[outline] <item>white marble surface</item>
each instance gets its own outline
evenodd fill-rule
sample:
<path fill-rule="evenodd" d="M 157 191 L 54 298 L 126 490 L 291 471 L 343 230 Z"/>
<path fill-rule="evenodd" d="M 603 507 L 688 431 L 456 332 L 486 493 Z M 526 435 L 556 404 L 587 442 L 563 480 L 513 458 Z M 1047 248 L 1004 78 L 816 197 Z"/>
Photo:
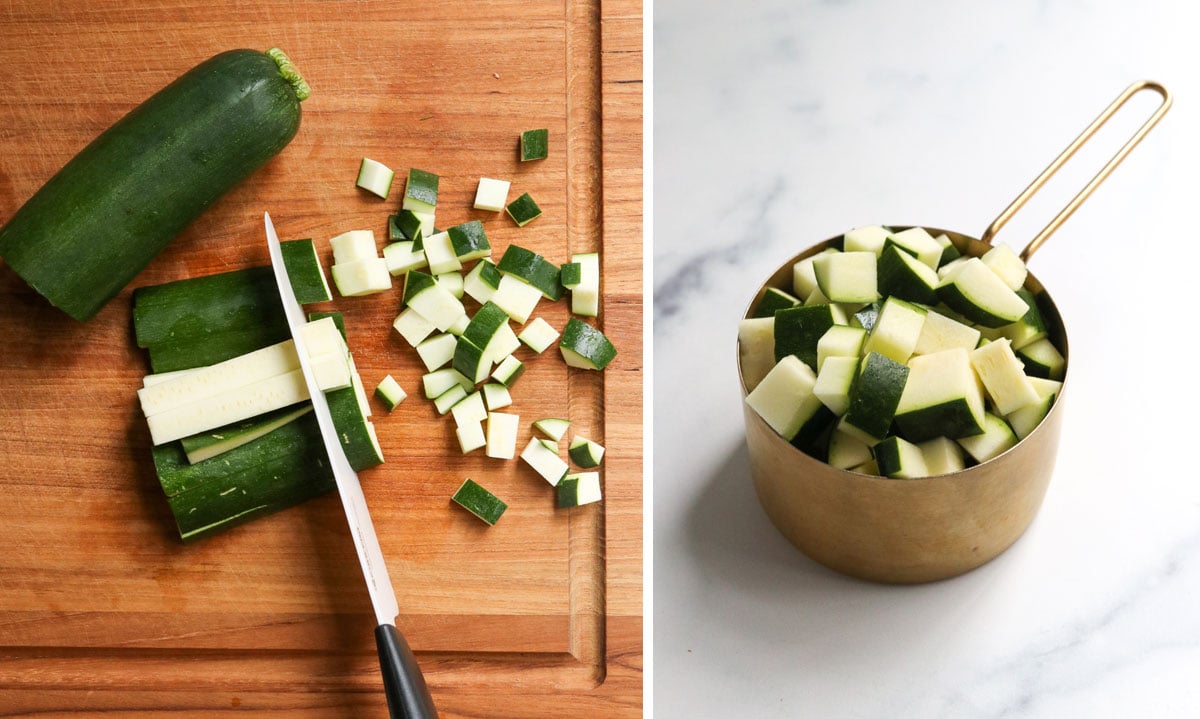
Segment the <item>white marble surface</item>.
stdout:
<path fill-rule="evenodd" d="M 655 717 L 1196 717 L 1200 709 L 1200 355 L 1195 348 L 1200 242 L 1195 216 L 1200 200 L 1200 54 L 1192 5 L 1181 2 L 957 2 L 661 0 L 654 5 L 653 364 L 653 708 Z M 989 565 L 957 579 L 916 587 L 879 586 L 841 577 L 803 557 L 767 522 L 750 485 L 735 364 L 735 325 L 765 275 L 806 246 L 865 223 L 924 224 L 976 234 L 1128 83 L 1145 77 L 1172 88 L 1176 104 L 1161 124 L 1030 263 L 1056 300 L 1068 328 L 1072 358 L 1058 466 L 1040 515 L 1017 545 Z M 1157 97 L 1146 93 L 1106 130 L 999 238 L 1020 249 L 1149 112 Z"/>

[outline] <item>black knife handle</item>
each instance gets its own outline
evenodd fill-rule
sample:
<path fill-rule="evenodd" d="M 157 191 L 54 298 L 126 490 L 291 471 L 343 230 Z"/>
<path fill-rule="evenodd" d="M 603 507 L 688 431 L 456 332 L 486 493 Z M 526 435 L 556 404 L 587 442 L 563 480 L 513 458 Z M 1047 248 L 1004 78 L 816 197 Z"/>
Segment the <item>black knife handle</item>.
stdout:
<path fill-rule="evenodd" d="M 382 624 L 376 628 L 375 635 L 389 711 L 391 719 L 437 719 L 438 715 L 423 676 L 412 651 L 404 638 L 392 624 Z"/>

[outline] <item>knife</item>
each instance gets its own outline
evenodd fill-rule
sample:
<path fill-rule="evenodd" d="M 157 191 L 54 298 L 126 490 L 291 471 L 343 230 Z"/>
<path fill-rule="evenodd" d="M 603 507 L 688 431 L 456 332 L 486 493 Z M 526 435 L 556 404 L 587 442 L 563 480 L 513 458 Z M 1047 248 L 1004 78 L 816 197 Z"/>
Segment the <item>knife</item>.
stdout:
<path fill-rule="evenodd" d="M 270 256 L 282 303 L 303 374 L 353 538 L 376 617 L 375 637 L 391 719 L 437 719 L 437 713 L 422 673 L 408 644 L 395 625 L 399 607 L 357 474 L 350 466 L 337 435 L 326 398 L 316 382 L 301 330 L 307 321 L 296 298 L 283 261 L 279 240 L 268 212 L 263 214 Z"/>

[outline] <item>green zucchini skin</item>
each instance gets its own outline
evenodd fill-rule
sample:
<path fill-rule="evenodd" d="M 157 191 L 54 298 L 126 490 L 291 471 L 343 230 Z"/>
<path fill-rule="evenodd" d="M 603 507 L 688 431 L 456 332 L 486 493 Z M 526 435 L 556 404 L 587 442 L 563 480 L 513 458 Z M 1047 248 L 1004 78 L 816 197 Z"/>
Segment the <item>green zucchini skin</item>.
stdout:
<path fill-rule="evenodd" d="M 268 325 L 273 330 L 262 340 L 262 346 L 290 337 L 284 316 L 274 275 L 269 265 L 199 277 L 187 278 L 159 285 L 138 287 L 133 292 L 133 321 L 138 347 L 151 348 L 160 345 L 206 344 L 219 337 L 237 330 L 259 330 Z"/>
<path fill-rule="evenodd" d="M 223 52 L 193 68 L 130 112 L 83 149 L 26 202 L 0 231 L 0 255 L 28 284 L 69 315 L 82 322 L 90 319 L 176 236 L 211 204 L 282 150 L 297 133 L 301 118 L 298 88 L 270 55 L 252 49 Z"/>

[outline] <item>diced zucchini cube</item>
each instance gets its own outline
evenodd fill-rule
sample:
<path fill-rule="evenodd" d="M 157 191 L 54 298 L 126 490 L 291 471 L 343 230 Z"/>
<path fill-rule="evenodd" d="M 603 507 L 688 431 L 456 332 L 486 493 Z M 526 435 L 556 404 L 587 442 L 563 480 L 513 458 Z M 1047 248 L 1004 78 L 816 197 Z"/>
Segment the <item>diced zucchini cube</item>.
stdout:
<path fill-rule="evenodd" d="M 456 255 L 448 232 L 439 232 L 424 238 L 424 250 L 431 274 L 436 275 L 462 270 L 462 263 Z"/>
<path fill-rule="evenodd" d="M 327 318 L 333 321 L 338 331 L 342 338 L 343 342 L 345 341 L 345 331 L 344 318 L 341 312 L 333 311 L 326 311 L 322 312 L 311 312 L 307 315 L 310 323 L 318 320 Z"/>
<path fill-rule="evenodd" d="M 1066 360 L 1047 338 L 1042 338 L 1020 348 L 1016 353 L 1023 364 L 1025 373 L 1031 378 L 1040 378 L 1059 381 L 1064 378 Z"/>
<path fill-rule="evenodd" d="M 537 438 L 531 438 L 519 457 L 530 466 L 544 479 L 554 487 L 569 472 L 569 465 L 559 457 L 556 451 L 548 448 Z"/>
<path fill-rule="evenodd" d="M 349 351 L 342 333 L 336 320 L 331 316 L 316 319 L 312 319 L 302 326 L 301 333 L 304 346 L 310 358 L 314 358 L 327 353 L 339 353 L 343 356 L 347 356 Z"/>
<path fill-rule="evenodd" d="M 943 252 L 939 262 L 939 267 L 945 264 L 961 257 L 961 253 L 951 239 L 946 234 L 942 234 L 934 238 L 943 248 Z"/>
<path fill-rule="evenodd" d="M 494 263 L 488 260 L 484 259 L 476 263 L 469 273 L 464 277 L 464 293 L 482 305 L 491 300 L 498 288 L 502 278 Z"/>
<path fill-rule="evenodd" d="M 402 311 L 394 320 L 393 327 L 405 340 L 410 346 L 415 347 L 436 331 L 436 326 L 410 307 Z"/>
<path fill-rule="evenodd" d="M 444 331 L 457 322 L 465 312 L 462 302 L 443 286 L 439 285 L 432 276 L 414 269 L 406 275 L 404 302 L 428 321 L 434 324 L 437 329 Z"/>
<path fill-rule="evenodd" d="M 815 260 L 820 254 L 841 252 L 835 248 L 827 248 L 817 255 L 807 257 L 796 262 L 793 266 L 793 296 L 806 300 L 818 287 L 814 267 Z"/>
<path fill-rule="evenodd" d="M 924 264 L 929 267 L 936 270 L 939 265 L 944 248 L 923 228 L 917 226 L 909 229 L 889 235 L 885 241 L 885 246 L 895 246 L 914 256 Z"/>
<path fill-rule="evenodd" d="M 500 278 L 498 289 L 491 295 L 491 301 L 503 309 L 517 324 L 524 324 L 532 313 L 543 296 L 540 290 L 511 275 L 505 275 Z"/>
<path fill-rule="evenodd" d="M 497 410 L 511 405 L 513 401 L 510 393 L 507 387 L 498 383 L 493 383 L 489 382 L 482 386 L 482 392 L 485 404 L 489 411 Z"/>
<path fill-rule="evenodd" d="M 393 227 L 403 236 L 399 238 L 392 237 L 392 239 L 403 239 L 413 241 L 421 241 L 425 235 L 423 231 L 424 222 L 422 217 L 410 210 L 402 210 L 397 214 L 390 217 L 395 217 L 394 221 L 390 219 L 389 224 L 389 232 Z"/>
<path fill-rule="evenodd" d="M 869 252 L 878 257 L 882 251 L 886 240 L 891 233 L 887 228 L 878 225 L 860 227 L 845 233 L 843 237 L 843 251 L 848 252 Z"/>
<path fill-rule="evenodd" d="M 739 363 L 741 368 L 742 376 L 747 391 L 752 391 L 766 374 L 773 368 L 775 363 L 774 342 L 774 318 L 747 318 L 739 321 L 738 330 Z"/>
<path fill-rule="evenodd" d="M 969 260 L 973 258 L 969 256 L 961 256 L 940 266 L 937 271 L 939 279 L 939 286 L 953 277 L 963 266 Z"/>
<path fill-rule="evenodd" d="M 581 273 L 581 264 L 578 262 L 569 262 L 560 266 L 560 281 L 563 286 L 568 289 L 572 289 L 581 283 L 582 278 Z"/>
<path fill-rule="evenodd" d="M 777 310 L 789 309 L 802 305 L 801 301 L 797 298 L 782 290 L 772 287 L 767 287 L 753 314 L 753 318 L 772 318 Z"/>
<path fill-rule="evenodd" d="M 407 395 L 394 378 L 389 374 L 384 377 L 375 390 L 376 395 L 390 412 L 404 400 Z"/>
<path fill-rule="evenodd" d="M 557 507 L 562 508 L 575 507 L 597 502 L 602 499 L 599 472 L 582 472 L 575 474 L 569 474 L 560 481 L 557 486 Z"/>
<path fill-rule="evenodd" d="M 876 352 L 869 352 L 862 361 L 858 376 L 851 389 L 849 406 L 838 427 L 872 445 L 888 436 L 909 372 L 908 367 Z"/>
<path fill-rule="evenodd" d="M 432 210 L 428 211 L 411 211 L 419 222 L 419 232 L 418 236 L 412 238 L 414 241 L 414 249 L 423 249 L 423 239 L 437 232 L 436 225 L 435 212 Z"/>
<path fill-rule="evenodd" d="M 977 347 L 980 339 L 980 330 L 948 317 L 939 312 L 932 310 L 927 313 L 915 346 L 913 350 L 913 355 L 926 355 L 950 349 L 959 348 L 970 351 Z"/>
<path fill-rule="evenodd" d="M 970 361 L 972 367 L 984 386 L 997 412 L 1002 415 L 1006 415 L 1022 407 L 1038 400 L 1037 393 L 1024 372 L 1024 367 L 1011 348 L 1011 342 L 1006 338 L 999 338 L 971 352 Z"/>
<path fill-rule="evenodd" d="M 508 325 L 508 317 L 504 310 L 494 303 L 489 301 L 484 303 L 471 319 L 462 335 L 481 349 L 489 348 L 502 327 Z"/>
<path fill-rule="evenodd" d="M 877 464 L 873 458 L 872 459 L 859 465 L 852 467 L 850 471 L 872 476 L 881 476 Z"/>
<path fill-rule="evenodd" d="M 501 361 L 492 373 L 491 376 L 496 382 L 510 389 L 525 370 L 525 366 L 514 355 L 510 355 Z"/>
<path fill-rule="evenodd" d="M 383 256 L 389 273 L 394 276 L 404 274 L 412 270 L 426 267 L 428 263 L 425 257 L 424 251 L 413 251 L 413 241 L 405 240 L 387 244 L 383 250 Z"/>
<path fill-rule="evenodd" d="M 987 266 L 1011 289 L 1015 291 L 1019 290 L 1023 287 L 1027 274 L 1027 269 L 1024 263 L 1012 248 L 1004 244 L 997 244 L 982 256 L 981 261 Z"/>
<path fill-rule="evenodd" d="M 435 280 L 449 291 L 452 295 L 461 300 L 464 296 L 464 280 L 463 275 L 458 272 L 449 272 L 435 275 Z"/>
<path fill-rule="evenodd" d="M 489 525 L 494 525 L 502 515 L 508 506 L 493 494 L 468 478 L 453 495 L 452 500 Z"/>
<path fill-rule="evenodd" d="M 804 306 L 824 306 L 831 305 L 831 302 L 823 293 L 818 286 L 807 297 L 802 304 Z"/>
<path fill-rule="evenodd" d="M 952 309 L 970 320 L 986 327 L 999 327 L 1021 319 L 1029 310 L 1028 304 L 979 258 L 973 257 L 965 260 L 943 275 L 938 291 L 939 298 Z"/>
<path fill-rule="evenodd" d="M 1033 293 L 1021 287 L 1016 292 L 1028 306 L 1029 310 L 1020 320 L 993 330 L 988 331 L 998 333 L 990 337 L 1004 336 L 1011 340 L 1013 349 L 1018 350 L 1036 341 L 1048 337 L 1048 331 L 1043 319 L 1036 299 Z"/>
<path fill-rule="evenodd" d="M 826 358 L 835 356 L 859 358 L 868 333 L 861 328 L 847 325 L 833 325 L 822 335 L 817 344 L 817 370 L 819 374 Z"/>
<path fill-rule="evenodd" d="M 939 278 L 936 271 L 908 253 L 894 246 L 889 246 L 883 252 L 878 261 L 878 276 L 879 290 L 882 295 L 894 297 L 912 302 L 930 305 L 937 303 L 937 289 Z"/>
<path fill-rule="evenodd" d="M 602 370 L 616 357 L 617 350 L 601 331 L 573 317 L 568 320 L 559 345 L 564 360 L 569 366 L 592 370 Z"/>
<path fill-rule="evenodd" d="M 803 306 L 776 312 L 773 322 L 774 336 L 774 359 L 777 361 L 788 355 L 796 356 L 816 372 L 817 366 L 817 351 L 819 340 L 835 323 L 836 319 L 831 305 L 822 304 L 810 306 Z"/>
<path fill-rule="evenodd" d="M 462 336 L 467 326 L 469 326 L 470 317 L 464 313 L 456 322 L 446 329 L 446 333 L 458 336 Z"/>
<path fill-rule="evenodd" d="M 346 353 L 341 351 L 324 354 L 310 359 L 312 372 L 318 386 L 321 390 L 327 392 L 350 387 L 352 379 Z"/>
<path fill-rule="evenodd" d="M 352 230 L 333 237 L 330 241 L 334 258 L 334 264 L 341 264 L 378 257 L 378 253 L 374 233 L 370 230 Z"/>
<path fill-rule="evenodd" d="M 538 317 L 529 322 L 517 336 L 518 340 L 540 355 L 560 337 L 560 333 L 542 318 Z"/>
<path fill-rule="evenodd" d="M 475 209 L 487 211 L 498 212 L 504 209 L 510 187 L 510 181 L 482 177 L 479 182 L 473 205 Z"/>
<path fill-rule="evenodd" d="M 434 399 L 434 403 L 439 415 L 445 415 L 450 412 L 453 406 L 468 396 L 468 391 L 458 384 L 455 384 Z"/>
<path fill-rule="evenodd" d="M 417 212 L 432 213 L 437 204 L 439 180 L 439 176 L 435 174 L 418 169 L 412 168 L 409 172 L 402 209 Z"/>
<path fill-rule="evenodd" d="M 456 336 L 449 334 L 440 334 L 427 339 L 416 346 L 417 353 L 424 364 L 429 373 L 442 367 L 453 359 L 458 341 Z"/>
<path fill-rule="evenodd" d="M 361 162 L 356 181 L 357 186 L 384 199 L 388 196 L 393 179 L 394 173 L 391 169 L 379 162 L 364 157 Z"/>
<path fill-rule="evenodd" d="M 876 444 L 872 450 L 880 474 L 892 478 L 917 478 L 926 476 L 928 472 L 922 451 L 919 447 L 897 436 L 891 436 Z"/>
<path fill-rule="evenodd" d="M 961 448 L 955 441 L 946 437 L 937 437 L 918 444 L 924 458 L 928 476 L 936 476 L 960 471 L 965 468 L 965 462 Z"/>
<path fill-rule="evenodd" d="M 533 423 L 533 427 L 555 441 L 560 441 L 565 434 L 570 425 L 568 420 L 560 418 L 544 418 L 538 420 Z"/>
<path fill-rule="evenodd" d="M 498 363 L 511 355 L 520 348 L 521 342 L 507 321 L 500 326 L 490 342 L 485 348 L 485 358 L 492 363 Z"/>
<path fill-rule="evenodd" d="M 470 340 L 465 332 L 457 343 L 453 360 L 453 367 L 465 377 L 469 378 L 473 384 L 478 383 L 486 379 L 491 368 L 491 363 L 486 354 L 485 350 Z"/>
<path fill-rule="evenodd" d="M 555 301 L 561 298 L 563 288 L 560 282 L 560 270 L 558 266 L 548 261 L 539 254 L 516 245 L 509 245 L 496 267 L 502 274 L 511 275 L 538 289 L 548 299 Z"/>
<path fill-rule="evenodd" d="M 489 412 L 487 420 L 485 455 L 489 457 L 503 459 L 514 459 L 516 439 L 519 426 L 519 415 L 496 412 Z"/>
<path fill-rule="evenodd" d="M 469 394 L 454 405 L 450 410 L 458 427 L 473 423 L 478 424 L 487 419 L 488 410 L 485 406 L 482 394 L 477 391 Z"/>
<path fill-rule="evenodd" d="M 894 297 L 889 297 L 884 302 L 864 347 L 864 352 L 876 352 L 902 364 L 908 361 L 914 350 L 921 333 L 927 312 L 924 308 Z"/>
<path fill-rule="evenodd" d="M 597 317 L 599 313 L 600 291 L 600 259 L 598 253 L 577 253 L 572 255 L 572 263 L 580 266 L 579 282 L 571 288 L 571 313 L 582 316 Z"/>
<path fill-rule="evenodd" d="M 486 440 L 482 422 L 475 422 L 464 425 L 460 424 L 456 426 L 456 434 L 460 447 L 462 453 L 465 454 L 485 446 Z"/>
<path fill-rule="evenodd" d="M 813 266 L 818 285 L 822 292 L 831 302 L 860 303 L 868 303 L 878 299 L 877 284 L 877 258 L 873 252 L 844 252 L 838 253 L 828 253 L 817 256 L 814 260 Z"/>
<path fill-rule="evenodd" d="M 849 406 L 850 391 L 858 371 L 860 361 L 857 356 L 834 356 L 828 358 L 817 375 L 813 392 L 821 402 L 836 415 L 841 416 L 845 414 Z"/>
<path fill-rule="evenodd" d="M 751 393 L 744 400 L 770 427 L 790 442 L 821 406 L 821 401 L 812 393 L 817 379 L 812 369 L 793 355 L 788 355 L 779 361 Z"/>
<path fill-rule="evenodd" d="M 605 451 L 603 446 L 587 438 L 577 435 L 570 441 L 568 452 L 570 459 L 578 466 L 584 468 L 593 468 L 599 466 Z"/>
<path fill-rule="evenodd" d="M 401 229 L 399 225 L 399 214 L 392 214 L 388 216 L 388 239 L 392 242 L 410 240 Z"/>
<path fill-rule="evenodd" d="M 357 297 L 391 290 L 391 276 L 385 260 L 380 256 L 343 263 L 334 264 L 331 269 L 333 280 L 340 294 L 345 297 Z"/>
<path fill-rule="evenodd" d="M 1045 418 L 1053 404 L 1056 395 L 1050 396 L 1039 399 L 1006 415 L 1005 419 L 1013 430 L 1018 439 L 1025 439 L 1041 422 Z"/>
<path fill-rule="evenodd" d="M 978 462 L 986 462 L 1013 447 L 1018 441 L 1016 435 L 1003 419 L 987 412 L 984 422 L 984 433 L 973 436 L 961 438 L 955 441 L 964 449 Z"/>
<path fill-rule="evenodd" d="M 971 366 L 970 354 L 960 347 L 914 357 L 908 362 L 909 372 L 895 415 L 895 422 L 903 436 L 913 442 L 922 442 L 941 436 L 955 439 L 978 434 L 984 430 L 984 405 L 983 396 Z"/>
<path fill-rule="evenodd" d="M 451 368 L 445 368 L 423 375 L 422 379 L 425 396 L 429 399 L 434 399 L 440 396 L 454 386 L 458 386 L 466 390 L 474 385 L 460 373 Z"/>
<path fill-rule="evenodd" d="M 871 332 L 878 318 L 879 311 L 883 304 L 877 301 L 869 304 L 856 312 L 852 313 L 847 324 L 859 327 L 869 332 Z"/>
<path fill-rule="evenodd" d="M 522 227 L 538 217 L 542 211 L 533 199 L 529 193 L 524 193 L 510 204 L 506 206 L 506 212 L 517 225 Z"/>
<path fill-rule="evenodd" d="M 1030 381 L 1034 386 L 1039 398 L 1043 399 L 1047 397 L 1059 394 L 1062 390 L 1063 382 L 1044 378 L 1034 377 L 1030 377 Z"/>
<path fill-rule="evenodd" d="M 526 161 L 545 159 L 548 155 L 548 128 L 523 131 L 520 137 L 520 161 Z"/>
<path fill-rule="evenodd" d="M 873 460 L 870 446 L 857 437 L 849 433 L 835 429 L 830 438 L 827 463 L 834 467 L 844 469 L 851 469 Z"/>
<path fill-rule="evenodd" d="M 468 222 L 450 227 L 447 231 L 453 252 L 461 262 L 467 262 L 491 255 L 491 247 L 482 223 L 478 219 Z"/>

